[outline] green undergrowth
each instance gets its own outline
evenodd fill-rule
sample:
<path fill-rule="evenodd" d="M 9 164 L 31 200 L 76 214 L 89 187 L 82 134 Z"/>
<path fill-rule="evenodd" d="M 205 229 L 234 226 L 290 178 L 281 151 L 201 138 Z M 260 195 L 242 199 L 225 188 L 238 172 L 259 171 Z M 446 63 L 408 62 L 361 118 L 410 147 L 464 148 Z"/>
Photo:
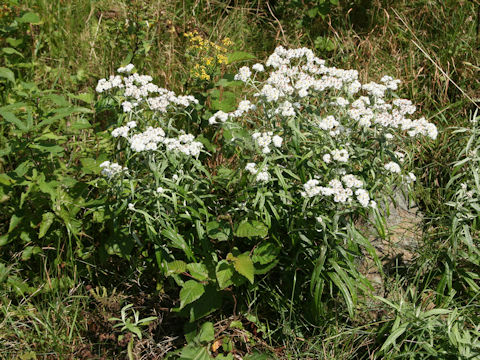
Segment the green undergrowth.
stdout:
<path fill-rule="evenodd" d="M 480 41 L 478 37 L 478 2 L 463 0 L 442 0 L 248 1 L 180 1 L 0 0 L 0 287 L 0 359 L 84 359 L 119 358 L 142 359 L 272 359 L 480 359 L 479 297 L 480 277 L 479 229 L 480 199 L 478 124 Z M 255 285 L 224 290 L 222 307 L 191 324 L 172 310 L 180 305 L 177 277 L 164 282 L 151 256 L 155 249 L 150 246 L 120 258 L 116 240 L 129 234 L 119 232 L 120 217 L 113 210 L 113 201 L 97 183 L 99 166 L 113 149 L 108 134 L 117 123 L 112 105 L 99 102 L 94 90 L 98 80 L 113 74 L 118 67 L 132 62 L 141 73 L 152 75 L 156 83 L 178 93 L 195 94 L 209 112 L 234 106 L 243 98 L 229 77 L 240 67 L 263 61 L 279 44 L 293 48 L 306 45 L 332 66 L 359 70 L 361 79 L 378 81 L 386 73 L 402 80 L 401 97 L 412 99 L 426 119 L 436 124 L 440 131 L 436 142 L 416 141 L 414 163 L 418 180 L 412 196 L 423 216 L 418 230 L 420 242 L 409 259 L 397 259 L 378 272 L 386 290 L 359 296 L 354 308 L 345 307 L 345 298 L 333 285 L 325 291 L 326 312 L 313 316 L 307 310 L 300 290 L 307 287 L 303 269 L 291 267 L 274 279 L 255 274 Z M 186 32 L 193 31 L 217 45 L 230 38 L 229 63 L 211 73 L 223 81 L 201 82 L 189 70 L 196 64 L 204 64 L 206 54 L 189 53 Z M 235 163 L 236 159 L 216 157 L 210 166 Z M 238 265 L 239 252 L 228 261 Z M 228 175 L 216 177 L 217 181 L 229 181 Z"/>

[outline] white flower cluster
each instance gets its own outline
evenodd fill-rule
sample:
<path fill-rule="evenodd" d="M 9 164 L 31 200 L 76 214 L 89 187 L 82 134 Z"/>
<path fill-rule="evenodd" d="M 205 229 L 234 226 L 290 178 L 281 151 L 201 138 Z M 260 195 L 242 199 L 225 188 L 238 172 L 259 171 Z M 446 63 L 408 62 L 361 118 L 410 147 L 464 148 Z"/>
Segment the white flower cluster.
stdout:
<path fill-rule="evenodd" d="M 127 123 L 127 125 L 117 128 L 112 131 L 112 136 L 117 137 L 121 136 L 127 139 L 132 150 L 136 152 L 149 151 L 157 151 L 160 145 L 164 144 L 167 151 L 179 152 L 191 156 L 197 157 L 203 148 L 203 143 L 194 140 L 194 136 L 190 134 L 182 134 L 175 138 L 167 138 L 163 129 L 158 127 L 156 128 L 150 126 L 143 132 L 130 135 L 130 130 L 136 127 L 136 122 L 132 121 Z"/>
<path fill-rule="evenodd" d="M 385 164 L 384 168 L 388 171 L 392 172 L 393 173 L 399 174 L 401 171 L 401 169 L 398 163 L 394 162 L 390 162 L 386 164 Z"/>
<path fill-rule="evenodd" d="M 117 72 L 120 73 L 129 73 L 133 70 L 134 66 L 134 65 L 130 63 L 131 64 L 126 65 L 125 67 L 121 67 L 117 69 Z"/>
<path fill-rule="evenodd" d="M 336 149 L 331 152 L 331 156 L 333 157 L 333 160 L 340 162 L 347 162 L 349 158 L 349 154 L 347 150 L 345 149 Z"/>
<path fill-rule="evenodd" d="M 100 93 L 117 88 L 123 90 L 123 95 L 127 100 L 121 103 L 124 112 L 128 113 L 132 111 L 141 104 L 146 103 L 151 110 L 157 111 L 163 113 L 167 112 L 169 108 L 179 106 L 188 107 L 194 104 L 198 104 L 198 100 L 191 96 L 178 96 L 173 92 L 158 86 L 152 83 L 152 77 L 148 75 L 141 75 L 134 73 L 124 77 L 119 75 L 114 76 L 110 76 L 108 80 L 104 79 L 99 80 L 96 88 L 96 92 Z M 119 68 L 117 72 L 127 74 L 131 73 L 134 65 L 130 64 L 126 66 Z"/>
<path fill-rule="evenodd" d="M 237 73 L 234 77 L 234 80 L 239 80 L 245 82 L 250 78 L 252 74 L 250 68 L 246 66 L 240 68 L 238 74 Z"/>
<path fill-rule="evenodd" d="M 252 135 L 253 140 L 254 139 L 256 143 L 262 150 L 262 154 L 267 154 L 271 152 L 270 145 L 271 143 L 272 145 L 272 142 L 275 147 L 279 148 L 282 146 L 283 138 L 277 135 L 273 135 L 273 132 L 267 132 L 261 133 L 257 132 L 253 134 Z"/>
<path fill-rule="evenodd" d="M 354 195 L 362 207 L 376 207 L 376 203 L 374 201 L 370 201 L 370 197 L 368 191 L 362 188 L 364 183 L 352 174 L 347 174 L 342 177 L 342 181 L 335 179 L 330 181 L 327 187 L 319 186 L 320 182 L 316 179 L 312 179 L 303 185 L 304 191 L 301 192 L 302 197 L 311 198 L 321 195 L 324 196 L 332 196 L 335 203 L 351 203 Z"/>
<path fill-rule="evenodd" d="M 217 111 L 214 115 L 209 118 L 209 124 L 215 124 L 219 121 L 224 124 L 228 119 L 237 118 L 242 116 L 246 113 L 257 108 L 257 107 L 248 100 L 241 100 L 236 111 L 230 113 L 226 113 L 222 111 Z"/>
<path fill-rule="evenodd" d="M 113 163 L 109 161 L 105 161 L 100 164 L 100 168 L 102 168 L 101 174 L 105 176 L 110 179 L 119 174 L 123 172 L 129 170 L 125 167 L 122 167 L 122 166 L 115 162 Z"/>
<path fill-rule="evenodd" d="M 121 137 L 128 138 L 129 131 L 137 126 L 137 124 L 135 121 L 131 121 L 127 123 L 126 126 L 122 126 L 115 129 L 111 133 L 113 137 Z"/>
<path fill-rule="evenodd" d="M 268 172 L 266 167 L 264 167 L 261 172 L 256 168 L 256 164 L 254 163 L 249 163 L 245 166 L 245 170 L 252 174 L 253 175 L 257 175 L 256 177 L 256 181 L 259 182 L 268 182 L 270 178 L 270 176 Z"/>
<path fill-rule="evenodd" d="M 183 134 L 176 138 L 168 138 L 164 140 L 164 144 L 165 144 L 168 151 L 180 152 L 186 155 L 197 157 L 200 153 L 203 147 L 203 143 L 194 140 L 194 136 L 190 134 Z"/>

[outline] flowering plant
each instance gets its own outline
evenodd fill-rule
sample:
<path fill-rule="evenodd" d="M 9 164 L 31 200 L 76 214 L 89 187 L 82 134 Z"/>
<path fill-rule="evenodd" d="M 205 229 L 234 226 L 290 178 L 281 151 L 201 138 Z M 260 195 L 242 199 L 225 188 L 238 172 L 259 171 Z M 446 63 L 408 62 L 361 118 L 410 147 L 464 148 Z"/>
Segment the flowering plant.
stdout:
<path fill-rule="evenodd" d="M 349 311 L 353 315 L 359 289 L 367 290 L 370 283 L 357 271 L 356 260 L 365 249 L 374 255 L 374 249 L 354 227 L 357 218 L 372 211 L 378 215 L 376 198 L 389 194 L 396 184 L 413 182 L 416 176 L 408 172 L 408 142 L 418 136 L 437 137 L 436 127 L 422 118 L 415 120 L 409 118 L 416 110 L 412 102 L 394 95 L 400 81 L 385 75 L 379 83 L 360 83 L 357 71 L 328 67 L 308 49 L 288 50 L 279 46 L 265 63 L 240 68 L 235 78 L 252 89 L 252 100 L 242 100 L 234 112 L 219 111 L 209 118 L 209 125 L 218 128 L 211 142 L 221 146 L 214 150 L 209 141 L 178 129 L 188 125 L 188 114 L 197 102 L 192 96 L 180 96 L 152 84 L 150 77 L 135 74 L 100 80 L 97 91 L 118 90 L 117 97 L 128 117 L 126 124 L 113 130 L 111 135 L 117 139 L 118 158 L 123 164 L 107 161 L 101 165 L 103 173 L 114 190 L 121 208 L 131 212 L 131 234 L 140 244 L 153 243 L 151 248 L 164 275 L 171 277 L 181 286 L 179 310 L 188 311 L 191 321 L 213 310 L 222 290 L 243 285 L 247 279 L 255 287 L 255 280 L 264 275 L 281 283 L 284 277 L 295 276 L 299 284 L 298 298 L 314 300 L 305 302 L 315 315 L 321 313 L 328 299 L 326 288 L 332 295 L 341 294 Z M 215 159 L 204 149 L 206 143 L 216 154 Z M 119 73 L 129 73 L 133 68 L 119 68 Z"/>

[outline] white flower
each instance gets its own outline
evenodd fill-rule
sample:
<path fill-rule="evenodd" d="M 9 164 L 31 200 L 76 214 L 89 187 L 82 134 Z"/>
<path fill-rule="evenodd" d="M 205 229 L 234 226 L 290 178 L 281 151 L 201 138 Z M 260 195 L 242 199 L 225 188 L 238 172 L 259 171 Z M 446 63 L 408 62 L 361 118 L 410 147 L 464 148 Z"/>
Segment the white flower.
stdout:
<path fill-rule="evenodd" d="M 321 216 L 319 216 L 315 218 L 318 223 L 323 224 L 323 220 Z"/>
<path fill-rule="evenodd" d="M 129 203 L 128 205 L 128 209 L 131 210 L 135 210 L 135 207 L 133 203 Z"/>
<path fill-rule="evenodd" d="M 328 164 L 329 163 L 331 162 L 331 156 L 330 154 L 327 154 L 323 155 L 323 161 Z"/>
<path fill-rule="evenodd" d="M 130 129 L 134 128 L 138 125 L 137 124 L 135 121 L 131 121 L 127 123 L 126 126 Z"/>
<path fill-rule="evenodd" d="M 274 146 L 278 148 L 282 146 L 283 138 L 277 135 L 274 135 L 272 139 Z"/>
<path fill-rule="evenodd" d="M 323 130 L 330 130 L 338 126 L 339 126 L 339 122 L 336 120 L 334 116 L 330 115 L 325 118 L 321 120 L 318 122 L 318 126 Z"/>
<path fill-rule="evenodd" d="M 400 167 L 397 163 L 393 162 L 388 162 L 390 163 L 385 164 L 384 168 L 389 171 L 393 173 L 399 173 L 401 172 L 401 168 Z"/>
<path fill-rule="evenodd" d="M 362 181 L 357 178 L 352 174 L 347 174 L 349 175 L 344 175 L 342 178 L 342 180 L 347 187 L 350 188 L 361 188 L 363 185 L 363 181 Z"/>
<path fill-rule="evenodd" d="M 257 174 L 256 179 L 257 182 L 268 182 L 270 177 L 268 172 L 266 171 L 262 171 Z"/>
<path fill-rule="evenodd" d="M 101 174 L 105 176 L 110 179 L 111 178 L 123 172 L 129 170 L 125 167 L 120 166 L 118 163 L 112 163 L 109 161 L 105 161 L 100 164 L 100 168 L 102 168 Z"/>
<path fill-rule="evenodd" d="M 115 138 L 120 136 L 126 138 L 128 137 L 128 133 L 130 129 L 128 126 L 121 126 L 123 127 L 119 127 L 113 130 L 111 134 L 112 134 L 113 138 L 114 136 Z"/>
<path fill-rule="evenodd" d="M 121 67 L 117 69 L 117 72 L 120 73 L 129 73 L 133 70 L 134 66 L 134 65 L 130 63 L 131 64 L 126 65 L 125 67 Z"/>
<path fill-rule="evenodd" d="M 239 80 L 245 82 L 251 77 L 251 72 L 249 67 L 245 66 L 240 68 L 238 74 L 237 73 L 234 77 L 234 80 Z"/>
<path fill-rule="evenodd" d="M 252 66 L 252 69 L 257 72 L 263 72 L 265 70 L 263 65 L 259 63 L 257 63 Z"/>
<path fill-rule="evenodd" d="M 256 164 L 254 163 L 249 163 L 245 166 L 245 170 L 246 170 L 252 174 L 254 175 L 257 174 L 258 170 L 256 168 Z"/>
<path fill-rule="evenodd" d="M 357 199 L 362 206 L 364 207 L 368 207 L 369 205 L 370 198 L 368 192 L 364 189 L 358 189 L 355 192 L 356 197 L 357 195 Z"/>
<path fill-rule="evenodd" d="M 335 149 L 335 150 L 331 152 L 331 154 L 333 158 L 333 160 L 340 162 L 347 162 L 349 158 L 349 155 L 347 150 L 343 149 Z"/>
<path fill-rule="evenodd" d="M 162 187 L 158 187 L 156 190 L 157 193 L 161 194 L 165 192 L 165 189 Z"/>

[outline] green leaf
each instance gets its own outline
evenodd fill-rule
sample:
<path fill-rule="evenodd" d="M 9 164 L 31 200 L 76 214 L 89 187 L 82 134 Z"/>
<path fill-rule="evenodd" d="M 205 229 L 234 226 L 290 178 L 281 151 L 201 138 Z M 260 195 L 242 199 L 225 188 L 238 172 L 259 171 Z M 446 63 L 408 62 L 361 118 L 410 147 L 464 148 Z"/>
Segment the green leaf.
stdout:
<path fill-rule="evenodd" d="M 12 82 L 13 83 L 15 83 L 15 76 L 13 72 L 9 69 L 4 67 L 0 67 L 0 78 L 4 78 Z"/>
<path fill-rule="evenodd" d="M 21 258 L 23 260 L 21 261 L 26 261 L 30 259 L 31 257 L 32 256 L 42 252 L 42 250 L 40 247 L 36 246 L 28 246 L 23 250 Z"/>
<path fill-rule="evenodd" d="M 17 127 L 20 130 L 24 132 L 27 132 L 29 129 L 26 124 L 25 124 L 16 117 L 13 113 L 0 109 L 0 116 L 4 118 L 7 121 L 11 123 Z"/>
<path fill-rule="evenodd" d="M 406 330 L 408 324 L 404 323 L 406 324 L 403 324 L 392 332 L 388 337 L 385 342 L 382 346 L 380 350 L 381 351 L 388 350 L 392 344 L 395 344 L 397 338 L 401 336 Z"/>
<path fill-rule="evenodd" d="M 170 229 L 165 229 L 160 233 L 164 236 L 168 238 L 171 242 L 171 246 L 175 248 L 183 250 L 187 256 L 188 257 L 192 259 L 194 257 L 192 252 L 190 248 L 186 242 L 183 237 L 174 230 Z"/>
<path fill-rule="evenodd" d="M 174 274 L 180 274 L 186 272 L 187 264 L 183 261 L 179 260 L 175 260 L 177 261 L 174 261 L 167 263 L 167 276 Z"/>
<path fill-rule="evenodd" d="M 244 61 L 248 60 L 255 59 L 255 56 L 253 54 L 242 51 L 236 51 L 227 55 L 228 63 L 230 64 L 235 62 Z"/>
<path fill-rule="evenodd" d="M 191 276 L 200 281 L 204 281 L 204 280 L 208 279 L 208 272 L 207 268 L 204 264 L 200 263 L 189 263 L 188 265 L 187 263 L 187 268 Z"/>
<path fill-rule="evenodd" d="M 204 347 L 195 346 L 191 345 L 188 345 L 182 349 L 180 356 L 180 360 L 208 360 L 212 359 L 209 354 L 207 349 Z"/>
<path fill-rule="evenodd" d="M 205 287 L 205 293 L 196 301 L 189 305 L 183 310 L 188 310 L 189 317 L 189 321 L 193 322 L 207 315 L 220 308 L 222 304 L 222 294 L 216 290 L 215 286 L 210 284 Z"/>
<path fill-rule="evenodd" d="M 41 21 L 39 15 L 35 13 L 31 12 L 28 12 L 24 14 L 23 15 L 21 18 L 17 18 L 18 22 L 23 23 L 37 24 L 41 24 Z"/>
<path fill-rule="evenodd" d="M 235 236 L 240 237 L 245 237 L 250 238 L 255 237 L 259 237 L 263 238 L 267 236 L 268 232 L 268 227 L 261 222 L 255 220 L 249 221 L 244 219 L 237 228 L 235 232 Z"/>
<path fill-rule="evenodd" d="M 211 221 L 206 224 L 206 228 L 208 236 L 213 239 L 215 239 L 219 241 L 227 241 L 230 233 L 230 228 L 223 224 L 219 223 L 216 221 Z"/>
<path fill-rule="evenodd" d="M 196 338 L 200 343 L 206 343 L 214 341 L 214 327 L 212 323 L 211 322 L 207 322 L 203 324 L 202 325 Z"/>
<path fill-rule="evenodd" d="M 9 233 L 13 231 L 20 223 L 23 217 L 19 217 L 14 214 L 10 219 L 9 227 L 8 231 Z"/>
<path fill-rule="evenodd" d="M 229 286 L 233 284 L 232 277 L 234 274 L 234 266 L 225 260 L 221 260 L 217 265 L 216 270 L 216 275 L 217 281 L 219 286 L 222 290 Z"/>
<path fill-rule="evenodd" d="M 214 110 L 220 110 L 226 112 L 230 112 L 236 109 L 236 97 L 234 93 L 227 91 L 220 92 L 218 89 L 213 89 L 211 92 L 211 100 L 212 98 L 211 107 Z"/>
<path fill-rule="evenodd" d="M 75 99 L 82 101 L 88 104 L 93 104 L 95 97 L 94 93 L 90 92 L 86 93 L 85 91 L 85 93 L 73 94 L 68 94 L 69 97 Z"/>
<path fill-rule="evenodd" d="M 2 50 L 5 54 L 10 55 L 15 54 L 20 56 L 23 57 L 23 53 L 22 55 L 20 52 L 13 48 L 7 47 L 3 48 Z"/>
<path fill-rule="evenodd" d="M 272 359 L 272 356 L 264 353 L 254 352 L 254 353 L 246 355 L 243 359 L 246 360 L 268 360 Z"/>
<path fill-rule="evenodd" d="M 235 258 L 234 258 L 233 262 L 235 270 L 246 278 L 253 284 L 254 280 L 254 273 L 255 269 L 252 260 L 248 254 L 249 253 L 243 253 L 245 254 L 241 254 Z"/>
<path fill-rule="evenodd" d="M 55 216 L 54 214 L 50 212 L 47 212 L 42 215 L 42 221 L 40 225 L 38 238 L 40 239 L 41 238 L 46 234 L 53 222 L 55 218 Z"/>
<path fill-rule="evenodd" d="M 204 285 L 194 280 L 189 280 L 183 284 L 182 290 L 180 292 L 180 309 L 184 308 L 186 305 L 191 303 L 200 298 L 205 291 Z"/>
<path fill-rule="evenodd" d="M 252 259 L 254 263 L 258 263 L 262 265 L 264 265 L 273 262 L 277 257 L 279 253 L 280 249 L 272 243 L 265 242 L 256 247 L 253 253 Z"/>

